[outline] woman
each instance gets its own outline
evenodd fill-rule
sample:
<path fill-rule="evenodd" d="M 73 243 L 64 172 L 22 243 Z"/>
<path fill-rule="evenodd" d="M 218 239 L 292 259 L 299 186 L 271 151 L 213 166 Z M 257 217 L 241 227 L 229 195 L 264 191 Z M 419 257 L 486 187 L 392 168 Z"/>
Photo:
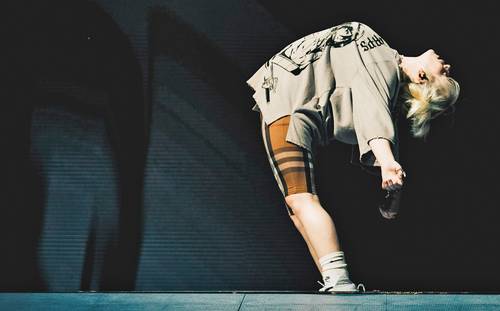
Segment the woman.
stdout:
<path fill-rule="evenodd" d="M 314 177 L 314 158 L 317 147 L 326 145 L 334 139 L 358 147 L 360 167 L 379 167 L 382 180 L 382 189 L 395 192 L 401 189 L 406 175 L 398 161 L 397 117 L 401 106 L 410 122 L 412 135 L 417 138 L 425 138 L 430 128 L 430 120 L 455 104 L 459 93 L 459 84 L 449 76 L 450 67 L 432 49 L 416 57 L 403 56 L 393 49 L 370 27 L 359 22 L 347 22 L 306 36 L 291 43 L 265 63 L 246 83 L 255 91 L 253 97 L 257 103 L 251 109 L 260 113 L 262 136 L 271 167 L 284 199 L 288 214 L 304 239 L 324 281 L 323 287 L 318 291 L 339 292 L 357 292 L 358 288 L 349 278 L 343 253 L 340 248 L 333 220 L 320 204 Z"/>

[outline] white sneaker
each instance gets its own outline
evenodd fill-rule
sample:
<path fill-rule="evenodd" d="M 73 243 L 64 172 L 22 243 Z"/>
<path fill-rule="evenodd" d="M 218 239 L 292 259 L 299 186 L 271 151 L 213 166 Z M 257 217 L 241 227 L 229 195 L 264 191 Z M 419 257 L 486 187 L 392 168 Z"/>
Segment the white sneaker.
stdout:
<path fill-rule="evenodd" d="M 332 282 L 326 281 L 324 284 L 319 281 L 317 281 L 319 284 L 323 286 L 319 291 L 320 292 L 324 292 L 345 293 L 356 293 L 361 291 L 364 292 L 366 291 L 364 285 L 361 283 L 356 286 L 356 285 L 349 280 L 346 280 L 349 282 L 343 282 L 339 284 L 333 284 Z"/>

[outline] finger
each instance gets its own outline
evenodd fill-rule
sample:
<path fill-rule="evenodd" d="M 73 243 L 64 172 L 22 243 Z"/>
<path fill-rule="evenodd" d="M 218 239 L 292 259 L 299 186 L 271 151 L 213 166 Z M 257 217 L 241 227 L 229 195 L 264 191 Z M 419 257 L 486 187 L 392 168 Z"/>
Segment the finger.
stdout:
<path fill-rule="evenodd" d="M 390 180 L 387 181 L 388 186 L 388 190 L 392 190 L 390 191 L 394 190 L 393 182 Z"/>
<path fill-rule="evenodd" d="M 397 175 L 401 178 L 406 178 L 406 173 L 402 170 L 398 172 L 400 173 Z"/>
<path fill-rule="evenodd" d="M 405 171 L 401 169 L 399 172 L 399 176 L 400 175 L 404 178 L 406 178 L 406 172 Z"/>
<path fill-rule="evenodd" d="M 389 185 L 388 181 L 384 181 L 383 184 L 382 188 L 385 190 L 390 190 L 390 183 Z"/>
<path fill-rule="evenodd" d="M 401 182 L 400 179 L 397 179 L 393 181 L 392 186 L 393 190 L 397 190 L 401 188 L 402 184 L 401 186 Z"/>

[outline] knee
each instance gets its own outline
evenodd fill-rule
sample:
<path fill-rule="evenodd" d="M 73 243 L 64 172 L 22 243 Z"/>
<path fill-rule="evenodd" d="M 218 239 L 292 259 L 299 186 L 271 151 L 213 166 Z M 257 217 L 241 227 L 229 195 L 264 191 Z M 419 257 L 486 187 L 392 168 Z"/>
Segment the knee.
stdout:
<path fill-rule="evenodd" d="M 292 210 L 294 214 L 300 217 L 300 216 L 306 209 L 311 208 L 313 204 L 318 203 L 315 201 L 318 201 L 317 196 L 310 193 L 298 193 L 296 194 L 292 194 L 285 197 L 285 200 L 288 205 Z M 295 224 L 295 218 L 291 217 L 294 222 Z"/>

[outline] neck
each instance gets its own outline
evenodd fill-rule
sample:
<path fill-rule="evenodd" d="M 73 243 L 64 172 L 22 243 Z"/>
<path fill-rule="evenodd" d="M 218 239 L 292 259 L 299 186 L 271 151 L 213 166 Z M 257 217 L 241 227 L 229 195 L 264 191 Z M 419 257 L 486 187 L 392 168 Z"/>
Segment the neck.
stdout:
<path fill-rule="evenodd" d="M 411 77 L 416 76 L 414 75 L 418 74 L 416 68 L 418 68 L 417 63 L 418 65 L 418 57 L 413 57 L 405 56 L 401 55 L 401 61 L 399 65 L 402 70 L 407 78 L 407 80 L 411 80 Z"/>

